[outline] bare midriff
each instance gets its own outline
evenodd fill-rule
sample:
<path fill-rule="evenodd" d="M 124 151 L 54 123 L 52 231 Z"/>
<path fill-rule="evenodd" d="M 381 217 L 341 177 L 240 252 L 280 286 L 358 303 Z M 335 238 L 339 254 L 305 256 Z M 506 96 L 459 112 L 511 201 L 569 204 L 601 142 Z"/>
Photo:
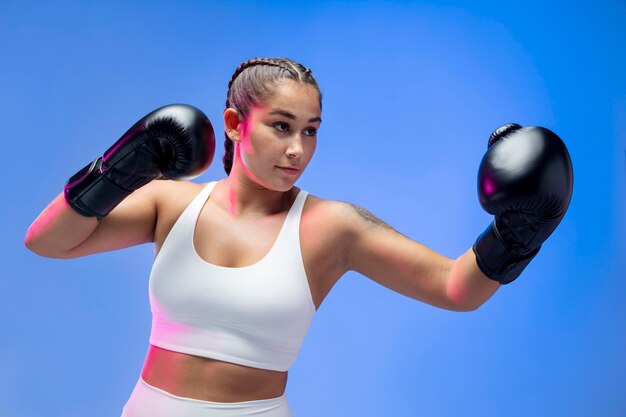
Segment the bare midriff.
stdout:
<path fill-rule="evenodd" d="M 177 396 L 215 402 L 237 402 L 276 398 L 284 394 L 287 381 L 288 372 L 283 372 L 257 368 L 167 350 L 150 345 L 141 375 L 143 380 L 147 383 Z"/>

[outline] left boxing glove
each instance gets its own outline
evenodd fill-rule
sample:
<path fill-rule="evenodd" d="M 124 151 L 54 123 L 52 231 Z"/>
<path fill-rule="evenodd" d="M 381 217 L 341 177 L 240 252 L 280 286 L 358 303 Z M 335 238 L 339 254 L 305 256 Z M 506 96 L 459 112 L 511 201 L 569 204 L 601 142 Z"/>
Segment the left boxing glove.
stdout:
<path fill-rule="evenodd" d="M 107 214 L 131 193 L 154 179 L 160 178 L 173 179 L 188 179 L 199 175 L 208 168 L 214 155 L 215 145 L 214 133 L 211 123 L 205 114 L 195 107 L 182 104 L 175 104 L 158 108 L 144 117 L 136 123 L 100 157 L 72 176 L 65 185 L 64 194 L 66 200 L 73 209 L 83 216 L 95 217 L 99 220 Z"/>
<path fill-rule="evenodd" d="M 495 215 L 495 219 L 478 238 L 473 246 L 478 266 L 485 275 L 501 284 L 506 284 L 515 280 L 539 251 L 542 244 L 556 228 L 565 214 L 571 199 L 573 187 L 573 170 L 570 156 L 564 143 L 554 132 L 541 127 L 522 127 L 516 123 L 499 127 L 489 138 L 488 149 L 481 162 L 478 177 L 478 192 L 481 205 L 488 212 Z"/>

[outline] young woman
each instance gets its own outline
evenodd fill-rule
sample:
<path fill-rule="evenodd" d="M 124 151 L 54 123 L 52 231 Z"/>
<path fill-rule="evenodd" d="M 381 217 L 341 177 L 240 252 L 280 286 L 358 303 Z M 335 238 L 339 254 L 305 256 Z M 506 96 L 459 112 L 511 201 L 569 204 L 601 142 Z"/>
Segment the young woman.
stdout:
<path fill-rule="evenodd" d="M 319 198 L 294 186 L 315 153 L 322 108 L 321 92 L 309 69 L 285 58 L 261 58 L 243 62 L 230 80 L 224 117 L 226 178 L 205 184 L 185 181 L 207 169 L 214 152 L 213 130 L 207 118 L 195 108 L 183 105 L 166 106 L 144 117 L 102 156 L 69 179 L 64 191 L 42 212 L 29 229 L 25 244 L 39 255 L 57 258 L 72 258 L 154 241 L 157 252 L 149 282 L 153 323 L 149 349 L 139 381 L 124 408 L 123 417 L 291 416 L 285 390 L 289 368 L 295 359 L 313 316 L 333 286 L 347 271 L 354 270 L 399 293 L 444 309 L 473 311 L 491 297 L 501 284 L 515 280 L 565 214 L 571 193 L 571 164 L 563 143 L 549 130 L 508 125 L 494 132 L 480 172 L 481 202 L 496 218 L 474 245 L 454 261 L 400 234 L 366 210 L 353 204 Z"/>

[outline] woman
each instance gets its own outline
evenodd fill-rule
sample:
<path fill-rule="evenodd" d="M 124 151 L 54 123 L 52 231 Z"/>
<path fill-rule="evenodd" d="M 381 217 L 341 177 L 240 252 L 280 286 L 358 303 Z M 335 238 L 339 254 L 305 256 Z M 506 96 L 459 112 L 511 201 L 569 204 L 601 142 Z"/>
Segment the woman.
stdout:
<path fill-rule="evenodd" d="M 289 366 L 294 362 L 312 317 L 332 287 L 347 271 L 354 270 L 401 294 L 443 308 L 458 311 L 473 311 L 491 297 L 501 284 L 515 280 L 563 216 L 571 194 L 571 167 L 568 176 L 566 152 L 557 146 L 553 152 L 564 167 L 559 192 L 562 198 L 550 222 L 529 220 L 525 223 L 502 206 L 503 195 L 494 202 L 482 201 L 497 218 L 470 249 L 453 261 L 400 234 L 366 210 L 352 204 L 321 199 L 294 186 L 313 156 L 321 120 L 321 92 L 309 69 L 285 58 L 247 60 L 237 68 L 230 82 L 224 116 L 226 178 L 206 185 L 185 181 L 150 181 L 155 178 L 187 179 L 204 171 L 213 157 L 211 126 L 201 113 L 186 106 L 166 106 L 143 118 L 101 157 L 71 178 L 63 192 L 41 213 L 29 230 L 24 244 L 43 257 L 72 258 L 154 241 L 157 253 L 150 278 L 150 300 L 154 318 L 148 353 L 138 382 L 123 411 L 123 416 L 177 416 L 194 417 L 251 415 L 279 417 L 291 416 L 285 392 Z M 517 136 L 520 143 L 526 139 L 518 125 L 510 125 L 494 133 L 493 142 Z M 489 173 L 492 185 L 500 186 L 521 205 L 516 190 L 502 186 L 514 173 Z M 532 180 L 538 183 L 528 201 L 548 187 L 535 166 Z M 508 233 L 513 218 L 516 233 Z"/>

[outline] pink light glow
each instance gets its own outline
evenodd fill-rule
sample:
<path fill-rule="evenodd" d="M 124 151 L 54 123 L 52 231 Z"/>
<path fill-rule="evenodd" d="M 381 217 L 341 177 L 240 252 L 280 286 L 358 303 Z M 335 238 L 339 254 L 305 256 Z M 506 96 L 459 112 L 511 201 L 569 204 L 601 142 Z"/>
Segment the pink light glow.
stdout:
<path fill-rule="evenodd" d="M 495 191 L 495 186 L 491 178 L 490 177 L 486 177 L 483 181 L 482 188 L 484 192 L 484 194 L 488 196 L 492 195 Z"/>

